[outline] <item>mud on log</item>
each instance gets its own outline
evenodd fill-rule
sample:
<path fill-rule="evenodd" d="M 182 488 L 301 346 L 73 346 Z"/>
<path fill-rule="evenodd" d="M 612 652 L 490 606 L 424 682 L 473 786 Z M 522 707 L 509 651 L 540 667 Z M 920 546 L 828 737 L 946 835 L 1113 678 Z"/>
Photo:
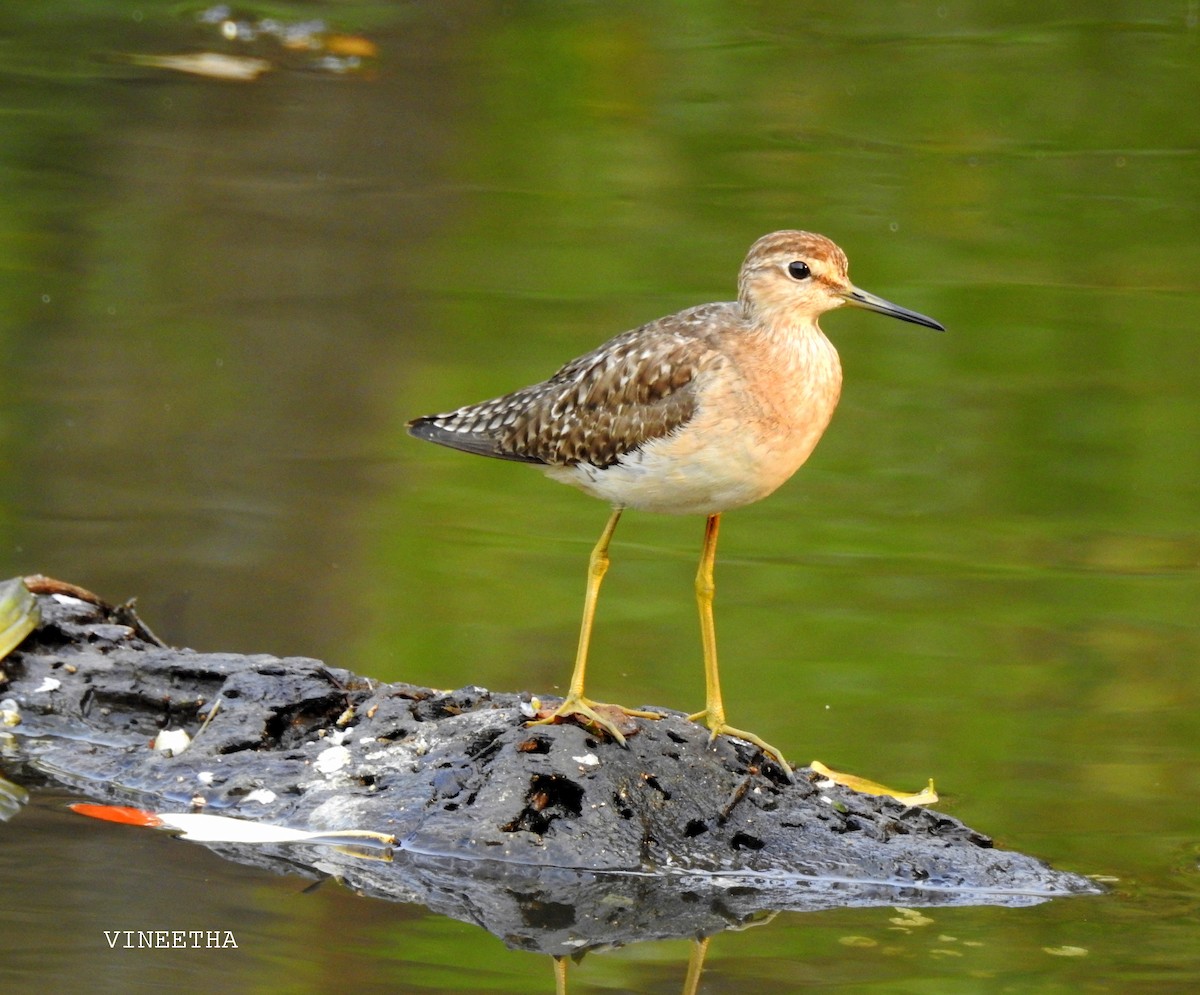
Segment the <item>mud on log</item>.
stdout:
<path fill-rule="evenodd" d="M 79 590 L 37 585 L 41 623 L 0 666 L 0 697 L 17 703 L 21 719 L 4 759 L 11 778 L 54 782 L 95 800 L 159 811 L 202 811 L 307 829 L 368 829 L 395 835 L 398 842 L 391 862 L 365 861 L 324 846 L 213 847 L 237 860 L 317 876 L 331 872 L 364 894 L 425 904 L 439 912 L 481 923 L 514 946 L 567 954 L 594 944 L 711 933 L 769 910 L 876 904 L 1030 904 L 1050 897 L 1096 893 L 1093 882 L 1022 854 L 994 849 L 989 839 L 945 814 L 820 783 L 804 768 L 790 781 L 755 749 L 731 738 L 709 743 L 707 730 L 665 709 L 661 721 L 643 722 L 624 748 L 573 724 L 526 727 L 529 697 L 470 687 L 451 692 L 375 681 L 312 659 L 197 652 L 163 646 L 128 607 L 113 608 Z M 193 742 L 176 757 L 149 748 L 154 736 L 167 727 L 187 729 Z"/>

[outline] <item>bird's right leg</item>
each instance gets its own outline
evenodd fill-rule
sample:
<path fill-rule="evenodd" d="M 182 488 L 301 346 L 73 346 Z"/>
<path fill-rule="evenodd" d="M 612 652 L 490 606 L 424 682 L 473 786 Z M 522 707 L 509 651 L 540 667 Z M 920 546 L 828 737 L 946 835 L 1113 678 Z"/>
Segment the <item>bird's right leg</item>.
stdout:
<path fill-rule="evenodd" d="M 618 508 L 613 511 L 590 557 L 583 615 L 575 663 L 567 695 L 563 703 L 547 715 L 528 724 L 550 724 L 562 718 L 575 717 L 582 725 L 599 727 L 623 746 L 626 738 L 615 723 L 603 713 L 655 719 L 662 718 L 658 713 L 628 709 L 622 706 L 597 703 L 583 696 L 589 647 L 600 587 L 609 565 L 608 549 L 623 510 Z"/>
<path fill-rule="evenodd" d="M 714 740 L 721 735 L 735 737 L 756 746 L 773 759 L 790 775 L 790 768 L 780 751 L 752 733 L 733 727 L 727 724 L 720 686 L 713 608 L 714 586 L 713 573 L 720 518 L 720 514 L 714 514 L 707 517 L 702 553 L 695 583 L 695 588 L 699 612 L 706 684 L 706 710 L 689 716 L 690 721 L 704 720 L 710 730 L 710 739 Z"/>

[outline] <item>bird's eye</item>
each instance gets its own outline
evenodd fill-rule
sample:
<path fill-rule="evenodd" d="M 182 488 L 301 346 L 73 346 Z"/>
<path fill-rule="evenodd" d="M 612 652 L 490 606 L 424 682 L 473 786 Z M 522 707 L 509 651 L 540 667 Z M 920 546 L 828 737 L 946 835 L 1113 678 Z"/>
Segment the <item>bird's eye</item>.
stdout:
<path fill-rule="evenodd" d="M 787 270 L 790 276 L 798 281 L 806 279 L 811 275 L 809 265 L 802 261 L 793 261 L 788 265 Z"/>

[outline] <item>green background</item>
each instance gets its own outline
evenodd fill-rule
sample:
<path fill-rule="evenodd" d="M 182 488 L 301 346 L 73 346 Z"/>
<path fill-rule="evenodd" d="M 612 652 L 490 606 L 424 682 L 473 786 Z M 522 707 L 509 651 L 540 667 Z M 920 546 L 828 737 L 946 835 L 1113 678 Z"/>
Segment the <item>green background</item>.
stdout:
<path fill-rule="evenodd" d="M 380 46 L 369 70 L 341 76 L 299 61 L 243 85 L 139 67 L 133 57 L 230 48 L 189 4 L 43 1 L 0 11 L 0 575 L 45 571 L 119 601 L 132 595 L 162 637 L 201 649 L 310 655 L 382 679 L 551 692 L 569 677 L 587 556 L 607 509 L 525 467 L 466 457 L 407 438 L 405 420 L 529 384 L 613 334 L 687 305 L 730 298 L 745 248 L 767 230 L 796 226 L 826 233 L 847 250 L 856 284 L 943 321 L 945 336 L 856 311 L 826 317 L 847 377 L 839 412 L 808 465 L 772 498 L 726 517 L 717 569 L 717 623 L 729 716 L 787 752 L 913 789 L 936 777 L 947 813 L 1062 867 L 1119 878 L 1113 895 L 1022 910 L 934 910 L 930 926 L 900 930 L 885 909 L 780 917 L 760 929 L 714 938 L 705 982 L 714 990 L 840 988 L 886 992 L 1192 991 L 1200 981 L 1196 952 L 1200 762 L 1200 338 L 1200 11 L 1195 3 L 383 3 L 271 4 L 254 16 L 321 17 Z M 0 829 L 10 897 L 26 925 L 0 938 L 0 975 L 144 990 L 213 970 L 230 990 L 553 990 L 549 965 L 470 926 L 265 877 L 157 838 L 135 857 L 80 853 L 81 836 L 128 847 L 127 838 L 56 821 L 48 802 Z M 617 535 L 594 638 L 589 690 L 601 699 L 699 709 L 704 691 L 691 585 L 703 522 L 629 513 Z M 688 949 L 681 940 L 588 957 L 572 974 L 573 990 L 677 991 Z M 104 953 L 103 928 L 201 928 L 165 917 L 182 887 L 214 928 L 241 930 L 237 954 Z"/>

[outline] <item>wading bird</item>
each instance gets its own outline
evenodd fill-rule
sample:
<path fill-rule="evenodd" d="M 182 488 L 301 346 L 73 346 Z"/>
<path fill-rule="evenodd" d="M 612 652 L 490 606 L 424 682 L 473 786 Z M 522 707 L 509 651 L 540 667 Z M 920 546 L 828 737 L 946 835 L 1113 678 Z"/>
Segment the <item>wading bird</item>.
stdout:
<path fill-rule="evenodd" d="M 719 680 L 713 612 L 713 567 L 721 514 L 770 495 L 803 464 L 828 426 L 840 395 L 842 375 L 837 352 L 818 326 L 819 315 L 848 304 L 942 331 L 937 321 L 854 287 L 847 277 L 847 257 L 835 243 L 818 234 L 789 230 L 771 233 L 754 242 L 739 272 L 737 301 L 698 305 L 628 331 L 565 365 L 549 379 L 498 398 L 415 419 L 407 426 L 413 436 L 470 453 L 538 465 L 551 477 L 608 502 L 614 509 L 591 555 L 575 665 L 566 699 L 541 722 L 574 717 L 625 742 L 611 716 L 658 719 L 658 714 L 599 704 L 583 696 L 588 650 L 600 585 L 608 566 L 610 541 L 624 509 L 707 516 L 696 583 L 706 682 L 706 708 L 690 718 L 705 721 L 713 736 L 730 735 L 754 744 L 784 764 L 781 753 L 755 735 L 727 725 Z"/>

